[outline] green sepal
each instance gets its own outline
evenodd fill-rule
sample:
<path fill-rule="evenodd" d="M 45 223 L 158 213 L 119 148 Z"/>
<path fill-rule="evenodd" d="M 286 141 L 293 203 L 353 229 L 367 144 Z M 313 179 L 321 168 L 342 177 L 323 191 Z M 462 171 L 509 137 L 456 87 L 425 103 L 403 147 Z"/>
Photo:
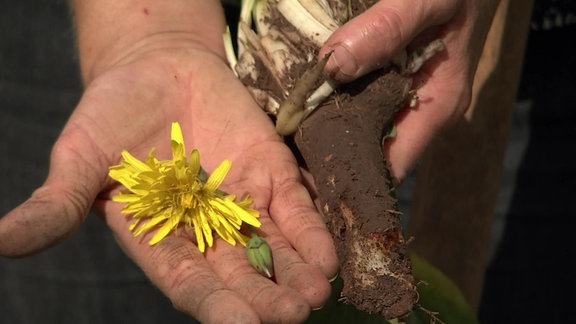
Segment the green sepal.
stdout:
<path fill-rule="evenodd" d="M 249 241 L 247 242 L 246 249 L 247 256 L 250 263 L 254 268 L 257 272 L 271 279 L 274 275 L 273 259 L 270 247 L 269 246 L 265 239 L 253 233 Z"/>

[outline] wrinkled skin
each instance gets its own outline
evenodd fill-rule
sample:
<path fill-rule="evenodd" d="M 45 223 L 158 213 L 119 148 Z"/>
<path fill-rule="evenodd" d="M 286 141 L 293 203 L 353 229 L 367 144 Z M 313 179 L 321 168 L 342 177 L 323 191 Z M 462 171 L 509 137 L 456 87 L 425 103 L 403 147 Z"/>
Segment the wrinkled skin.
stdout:
<path fill-rule="evenodd" d="M 0 219 L 0 255 L 12 257 L 23 256 L 43 250 L 65 239 L 81 224 L 90 208 L 95 207 L 113 232 L 122 248 L 172 301 L 175 307 L 205 323 L 301 322 L 312 309 L 322 305 L 331 292 L 328 280 L 336 274 L 338 265 L 332 240 L 313 204 L 294 157 L 274 131 L 273 125 L 226 66 L 221 40 L 223 16 L 217 1 L 175 1 L 159 3 L 152 1 L 83 1 L 74 1 L 77 6 L 94 6 L 77 15 L 77 21 L 91 21 L 79 29 L 81 63 L 86 89 L 82 98 L 54 146 L 47 180 L 28 200 Z M 152 248 L 146 244 L 149 235 L 135 240 L 128 229 L 129 220 L 120 213 L 121 204 L 111 202 L 110 197 L 121 188 L 107 177 L 109 166 L 119 163 L 121 150 L 126 149 L 139 158 L 144 158 L 152 147 L 156 147 L 158 158 L 170 159 L 170 124 L 173 120 L 181 123 L 188 152 L 194 147 L 199 149 L 203 167 L 210 172 L 224 159 L 232 159 L 232 169 L 223 185 L 223 190 L 240 195 L 248 193 L 253 197 L 263 223 L 260 234 L 268 239 L 274 253 L 276 282 L 264 278 L 249 266 L 242 247 L 231 247 L 220 240 L 204 255 L 200 254 L 189 231 L 180 230 Z M 488 1 L 434 0 L 422 5 L 420 0 L 389 0 L 380 2 L 368 12 L 338 30 L 329 41 L 324 51 L 338 43 L 345 44 L 357 58 L 359 69 L 343 80 L 348 81 L 386 62 L 392 53 L 431 31 L 438 31 L 447 45 L 446 53 L 423 67 L 421 77 L 427 80 L 419 91 L 420 106 L 405 113 L 398 126 L 398 137 L 388 144 L 387 152 L 395 176 L 401 179 L 415 162 L 427 143 L 442 125 L 463 113 L 469 100 L 470 84 L 490 12 Z M 188 6 L 211 7 L 199 13 L 183 10 Z M 125 38 L 107 47 L 105 41 L 117 35 Z M 179 31 L 177 23 L 193 27 L 201 22 L 197 29 Z M 166 19 L 151 20 L 176 6 Z M 135 5 L 147 7 L 123 13 Z M 162 22 L 171 26 L 153 31 Z"/>
<path fill-rule="evenodd" d="M 1 219 L 0 227 L 0 250 L 4 255 L 15 256 L 34 252 L 70 234 L 82 221 L 93 201 L 123 248 L 143 269 L 155 284 L 171 298 L 177 308 L 209 323 L 232 318 L 253 322 L 259 319 L 275 322 L 289 318 L 303 320 L 311 309 L 322 305 L 330 291 L 328 279 L 336 274 L 337 264 L 330 237 L 301 180 L 300 171 L 292 154 L 275 133 L 273 126 L 220 58 L 201 50 L 191 49 L 157 50 L 135 61 L 104 73 L 91 83 L 53 150 L 49 177 L 44 185 L 25 203 Z M 119 163 L 119 152 L 124 149 L 143 159 L 152 147 L 156 147 L 158 158 L 170 159 L 170 125 L 172 121 L 180 121 L 188 149 L 199 148 L 202 166 L 210 171 L 224 159 L 232 159 L 233 165 L 224 185 L 225 190 L 240 196 L 249 193 L 254 197 L 255 206 L 261 213 L 262 226 L 261 234 L 267 238 L 274 252 L 277 284 L 259 275 L 248 263 L 242 246 L 233 247 L 220 240 L 203 257 L 186 231 L 181 231 L 153 247 L 148 246 L 149 235 L 135 240 L 128 229 L 129 219 L 120 213 L 121 204 L 110 201 L 110 196 L 120 188 L 107 177 L 108 166 Z M 226 308 L 212 307 L 215 303 L 226 303 Z"/>

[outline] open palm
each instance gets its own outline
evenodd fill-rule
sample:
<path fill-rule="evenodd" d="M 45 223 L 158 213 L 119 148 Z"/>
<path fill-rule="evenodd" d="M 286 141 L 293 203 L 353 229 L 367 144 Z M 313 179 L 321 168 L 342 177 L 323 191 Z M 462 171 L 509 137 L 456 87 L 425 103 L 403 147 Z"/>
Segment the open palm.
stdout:
<path fill-rule="evenodd" d="M 331 239 L 302 182 L 298 166 L 292 154 L 275 133 L 271 123 L 220 58 L 202 50 L 193 48 L 150 51 L 107 71 L 91 82 L 53 149 L 49 176 L 44 184 L 29 199 L 0 220 L 0 253 L 9 256 L 21 256 L 42 250 L 64 239 L 76 229 L 94 203 L 128 255 L 138 263 L 151 279 L 173 302 L 177 308 L 203 321 L 218 322 L 233 319 L 237 322 L 304 320 L 312 308 L 321 306 L 329 294 L 330 288 L 327 279 L 336 273 L 337 261 Z M 249 193 L 254 199 L 254 207 L 261 212 L 261 235 L 266 237 L 273 250 L 276 276 L 274 281 L 261 277 L 248 263 L 242 246 L 233 247 L 218 239 L 204 255 L 199 252 L 188 230 L 178 230 L 153 247 L 148 246 L 147 237 L 134 238 L 128 228 L 129 219 L 120 213 L 121 205 L 110 200 L 120 188 L 107 176 L 109 167 L 118 163 L 123 148 L 142 160 L 153 146 L 157 148 L 156 156 L 161 159 L 170 159 L 170 124 L 175 121 L 180 123 L 188 150 L 199 149 L 202 167 L 210 172 L 224 159 L 232 159 L 232 168 L 222 187 L 227 191 L 241 196 Z M 213 305 L 227 305 L 224 309 Z"/>

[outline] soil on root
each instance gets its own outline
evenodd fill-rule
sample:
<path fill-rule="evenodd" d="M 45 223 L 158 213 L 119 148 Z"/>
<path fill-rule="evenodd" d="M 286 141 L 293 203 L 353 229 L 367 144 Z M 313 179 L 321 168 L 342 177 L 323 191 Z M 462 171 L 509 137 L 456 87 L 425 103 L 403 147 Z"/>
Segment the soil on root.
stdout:
<path fill-rule="evenodd" d="M 400 317 L 410 312 L 417 297 L 411 273 L 411 265 L 402 233 L 399 213 L 394 195 L 394 188 L 387 163 L 382 152 L 383 131 L 388 129 L 398 111 L 405 105 L 412 86 L 411 79 L 391 70 L 377 72 L 340 89 L 337 95 L 326 103 L 305 120 L 295 135 L 295 142 L 309 170 L 313 174 L 321 203 L 321 209 L 327 219 L 329 229 L 333 235 L 341 265 L 340 274 L 344 283 L 342 294 L 344 301 L 370 313 L 378 313 L 388 318 Z"/>

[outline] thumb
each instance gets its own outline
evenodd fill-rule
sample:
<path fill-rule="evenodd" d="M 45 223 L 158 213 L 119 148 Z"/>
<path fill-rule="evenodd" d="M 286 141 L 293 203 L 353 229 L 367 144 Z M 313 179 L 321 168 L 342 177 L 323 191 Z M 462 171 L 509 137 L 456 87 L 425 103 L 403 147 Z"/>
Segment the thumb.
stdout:
<path fill-rule="evenodd" d="M 456 11 L 459 2 L 454 0 L 435 0 L 431 1 L 409 0 L 383 0 L 376 3 L 371 7 L 336 30 L 327 41 L 321 50 L 318 57 L 322 57 L 331 51 L 333 52 L 325 68 L 326 73 L 336 80 L 343 82 L 348 82 L 386 65 L 395 54 L 402 50 L 418 35 L 427 28 L 446 22 Z"/>
<path fill-rule="evenodd" d="M 96 156 L 94 146 L 86 143 L 92 143 L 81 130 L 65 131 L 53 147 L 51 156 L 49 174 L 44 184 L 32 194 L 29 199 L 0 219 L 0 255 L 11 257 L 20 257 L 36 253 L 55 245 L 64 240 L 74 232 L 83 221 L 93 202 L 106 181 L 106 163 L 98 163 L 98 159 L 90 159 Z"/>

